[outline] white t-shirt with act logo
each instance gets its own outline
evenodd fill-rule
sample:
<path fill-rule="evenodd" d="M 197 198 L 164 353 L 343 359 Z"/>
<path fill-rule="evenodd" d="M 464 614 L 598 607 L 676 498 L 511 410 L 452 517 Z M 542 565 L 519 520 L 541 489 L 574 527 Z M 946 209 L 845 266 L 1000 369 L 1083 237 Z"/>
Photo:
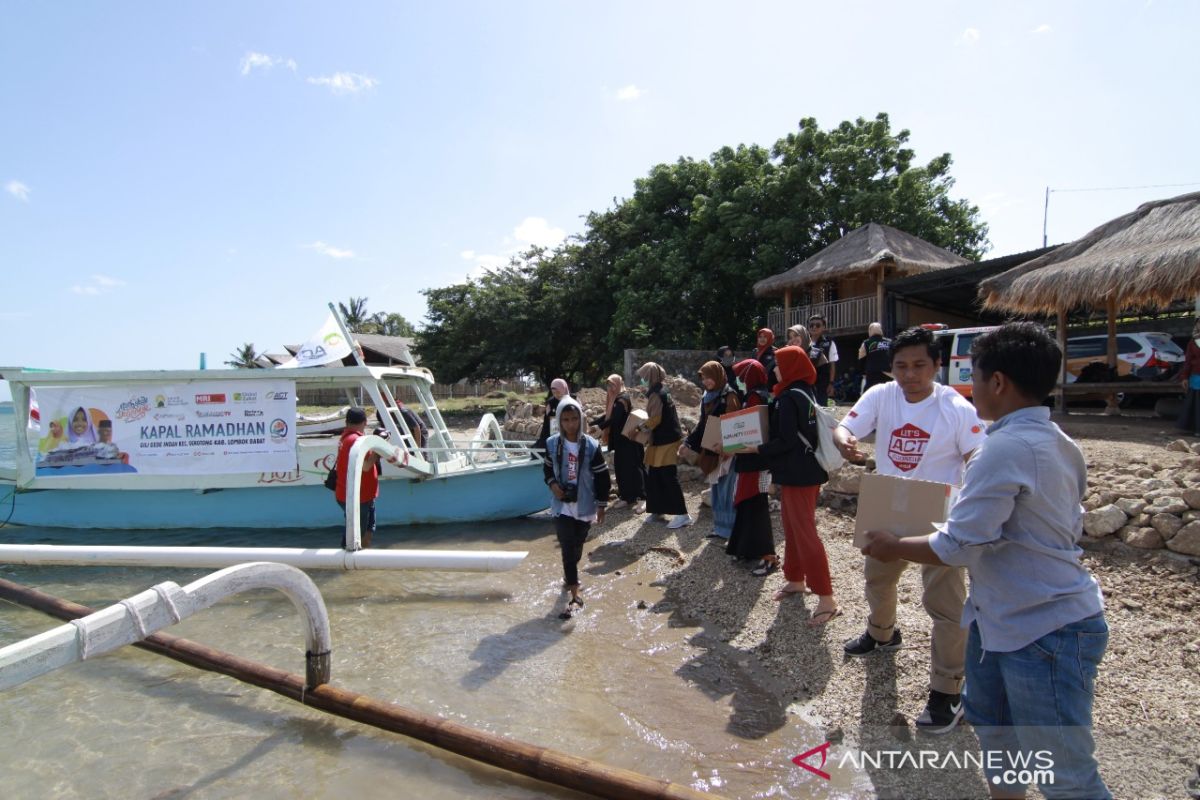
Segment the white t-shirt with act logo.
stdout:
<path fill-rule="evenodd" d="M 898 382 L 890 382 L 872 387 L 859 400 L 841 423 L 855 436 L 861 438 L 876 432 L 875 455 L 877 473 L 961 485 L 966 455 L 979 447 L 986 438 L 984 423 L 980 420 L 973 405 L 954 390 L 941 384 L 934 384 L 934 391 L 928 398 L 916 403 L 908 403 Z"/>

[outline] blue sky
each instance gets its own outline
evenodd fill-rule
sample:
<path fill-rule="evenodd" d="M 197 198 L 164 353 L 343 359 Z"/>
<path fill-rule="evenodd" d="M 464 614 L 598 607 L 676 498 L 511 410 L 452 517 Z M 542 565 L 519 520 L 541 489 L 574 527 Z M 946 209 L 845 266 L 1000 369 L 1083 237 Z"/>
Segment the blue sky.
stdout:
<path fill-rule="evenodd" d="M 0 363 L 73 369 L 191 368 L 204 351 L 213 367 L 246 340 L 273 352 L 318 328 L 328 301 L 366 295 L 371 310 L 397 311 L 418 324 L 426 311 L 420 289 L 451 284 L 531 243 L 551 244 L 582 229 L 583 216 L 625 196 L 652 165 L 741 143 L 769 145 L 812 115 L 824 126 L 886 110 L 923 160 L 951 151 L 957 194 L 981 206 L 996 256 L 1041 246 L 1044 188 L 1071 189 L 1193 183 L 1189 186 L 1052 194 L 1049 213 L 1050 242 L 1068 241 L 1146 200 L 1200 189 L 1196 48 L 1200 3 L 1138 2 L 747 2 L 197 3 L 5 3 L 0 20 Z"/>

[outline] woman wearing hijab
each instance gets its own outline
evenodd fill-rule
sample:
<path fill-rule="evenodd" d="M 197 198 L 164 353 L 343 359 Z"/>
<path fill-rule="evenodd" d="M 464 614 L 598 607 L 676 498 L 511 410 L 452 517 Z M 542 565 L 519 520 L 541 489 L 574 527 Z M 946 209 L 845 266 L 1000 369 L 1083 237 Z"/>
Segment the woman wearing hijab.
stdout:
<path fill-rule="evenodd" d="M 651 440 L 645 451 L 644 462 L 647 468 L 646 493 L 646 512 L 670 517 L 669 528 L 681 528 L 692 524 L 693 519 L 689 516 L 677 473 L 678 449 L 682 440 L 682 430 L 674 403 L 664 385 L 665 373 L 661 366 L 653 362 L 648 362 L 638 369 L 637 374 L 646 389 L 648 419 L 639 429 L 651 431 Z"/>
<path fill-rule="evenodd" d="M 563 379 L 557 378 L 551 382 L 550 389 L 545 402 L 545 409 L 542 426 L 538 438 L 532 446 L 536 449 L 544 449 L 549 436 L 558 432 L 558 425 L 556 413 L 557 406 L 563 397 L 570 397 L 568 383 Z"/>
<path fill-rule="evenodd" d="M 777 570 L 779 562 L 776 554 L 767 491 L 770 481 L 766 457 L 757 453 L 741 452 L 734 457 L 733 469 L 737 479 L 734 496 L 735 518 L 732 534 L 726 548 L 727 554 L 745 560 L 757 559 L 757 566 L 751 571 L 754 576 L 764 577 Z M 770 395 L 766 387 L 766 375 L 760 363 L 752 358 L 734 364 L 734 371 L 744 386 L 746 409 L 769 404 Z"/>
<path fill-rule="evenodd" d="M 622 432 L 632 409 L 632 401 L 619 374 L 611 374 L 606 381 L 605 415 L 591 422 L 602 430 L 602 438 L 614 456 L 614 467 L 616 476 L 618 499 L 608 507 L 619 508 L 634 504 L 645 498 L 645 480 L 644 449 L 641 444 L 624 436 Z"/>
<path fill-rule="evenodd" d="M 733 349 L 728 345 L 722 345 L 716 352 L 717 360 L 722 366 L 725 372 L 727 385 L 737 393 L 739 402 L 744 405 L 745 398 L 737 383 L 737 377 L 733 369 L 736 359 Z"/>
<path fill-rule="evenodd" d="M 701 448 L 707 425 L 720 425 L 720 416 L 726 413 L 739 410 L 741 404 L 735 391 L 727 384 L 724 368 L 717 361 L 708 361 L 698 370 L 705 390 L 701 403 L 701 416 L 698 424 L 685 441 L 684 446 L 700 454 L 698 465 L 705 474 L 705 480 L 712 487 L 711 496 L 714 524 L 714 536 L 728 540 L 733 533 L 734 515 L 733 492 L 737 477 L 732 470 L 732 457 Z"/>
<path fill-rule="evenodd" d="M 808 623 L 809 627 L 820 627 L 841 613 L 834 599 L 827 555 L 816 529 L 815 512 L 820 486 L 829 478 L 817 461 L 813 449 L 805 445 L 800 436 L 815 446 L 818 440 L 815 408 L 810 398 L 817 375 L 811 360 L 801 348 L 788 346 L 776 352 L 778 382 L 774 388 L 769 440 L 760 447 L 746 449 L 768 456 L 773 481 L 781 486 L 782 519 L 785 536 L 784 574 L 787 582 L 773 597 L 778 601 L 810 591 L 818 596 L 818 604 Z"/>
<path fill-rule="evenodd" d="M 753 358 L 761 363 L 767 376 L 768 389 L 772 389 L 775 382 L 775 373 L 776 359 L 773 344 L 775 336 L 770 328 L 764 327 L 757 332 L 756 347 Z"/>
<path fill-rule="evenodd" d="M 1193 327 L 1192 338 L 1187 344 L 1184 363 L 1180 373 L 1186 392 L 1184 407 L 1177 424 L 1181 428 L 1196 436 L 1200 436 L 1200 318 Z"/>
<path fill-rule="evenodd" d="M 93 425 L 86 409 L 82 407 L 77 407 L 72 412 L 69 418 L 68 433 L 68 441 L 71 445 L 94 444 L 98 441 Z"/>

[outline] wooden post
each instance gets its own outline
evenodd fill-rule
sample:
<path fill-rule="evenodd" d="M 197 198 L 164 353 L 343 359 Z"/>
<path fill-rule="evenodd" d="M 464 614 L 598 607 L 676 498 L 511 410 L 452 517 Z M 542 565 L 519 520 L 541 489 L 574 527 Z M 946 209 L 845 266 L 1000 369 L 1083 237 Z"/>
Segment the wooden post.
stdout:
<path fill-rule="evenodd" d="M 1057 339 L 1062 355 L 1060 367 L 1058 398 L 1058 414 L 1065 416 L 1069 414 L 1065 389 L 1067 382 L 1067 311 L 1061 307 L 1057 313 Z"/>
<path fill-rule="evenodd" d="M 593 796 L 645 800 L 720 800 L 717 795 L 539 746 L 532 745 L 325 684 L 307 689 L 304 678 L 172 635 L 155 633 L 135 645 L 201 669 L 224 674 L 282 695 L 311 707 L 412 738 L 489 765 Z M 93 610 L 0 578 L 0 598 L 24 605 L 66 621 L 89 615 Z"/>
<path fill-rule="evenodd" d="M 784 310 L 783 323 L 782 327 L 784 332 L 791 326 L 790 319 L 791 297 L 791 289 L 787 287 L 784 291 Z"/>
<path fill-rule="evenodd" d="M 1107 334 L 1106 363 L 1114 376 L 1117 365 L 1116 322 L 1117 309 L 1115 296 L 1111 295 L 1106 300 Z M 1105 415 L 1120 415 L 1116 393 L 1112 393 L 1106 396 Z"/>
<path fill-rule="evenodd" d="M 876 302 L 875 319 L 871 321 L 883 322 L 885 298 L 884 282 L 886 277 L 886 266 L 881 261 L 878 265 L 878 269 L 876 293 Z"/>

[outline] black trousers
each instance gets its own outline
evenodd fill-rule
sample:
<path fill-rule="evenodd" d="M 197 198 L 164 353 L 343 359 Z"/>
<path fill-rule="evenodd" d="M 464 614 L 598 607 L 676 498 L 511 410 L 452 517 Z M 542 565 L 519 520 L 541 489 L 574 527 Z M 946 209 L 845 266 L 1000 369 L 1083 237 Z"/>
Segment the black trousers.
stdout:
<path fill-rule="evenodd" d="M 673 464 L 665 467 L 649 467 L 647 471 L 646 492 L 646 511 L 650 514 L 682 515 L 687 513 L 685 499 L 678 479 L 677 466 Z"/>
<path fill-rule="evenodd" d="M 567 586 L 575 586 L 579 585 L 578 564 L 582 557 L 584 544 L 588 535 L 591 523 L 583 521 L 564 515 L 559 515 L 555 521 L 556 534 L 561 548 L 564 576 L 564 581 Z"/>

